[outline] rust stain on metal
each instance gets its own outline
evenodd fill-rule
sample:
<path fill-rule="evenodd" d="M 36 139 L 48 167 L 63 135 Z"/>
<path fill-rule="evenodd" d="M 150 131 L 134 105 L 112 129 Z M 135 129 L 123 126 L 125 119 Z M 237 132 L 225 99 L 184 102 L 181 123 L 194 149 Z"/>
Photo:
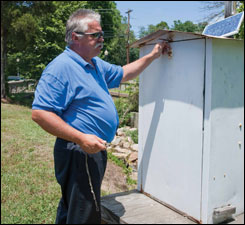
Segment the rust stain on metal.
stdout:
<path fill-rule="evenodd" d="M 141 43 L 143 44 L 139 44 L 139 48 L 140 48 L 146 45 L 146 43 Z"/>
<path fill-rule="evenodd" d="M 144 193 L 142 186 L 142 183 L 140 187 L 140 192 L 143 193 Z"/>
<path fill-rule="evenodd" d="M 169 32 L 168 37 L 168 42 L 172 42 L 173 41 L 174 33 L 173 32 Z M 170 50 L 168 52 L 168 58 L 171 59 L 172 57 L 172 48 L 170 48 Z"/>
<path fill-rule="evenodd" d="M 169 32 L 168 35 L 168 41 L 171 42 L 173 41 L 174 33 L 173 32 Z"/>

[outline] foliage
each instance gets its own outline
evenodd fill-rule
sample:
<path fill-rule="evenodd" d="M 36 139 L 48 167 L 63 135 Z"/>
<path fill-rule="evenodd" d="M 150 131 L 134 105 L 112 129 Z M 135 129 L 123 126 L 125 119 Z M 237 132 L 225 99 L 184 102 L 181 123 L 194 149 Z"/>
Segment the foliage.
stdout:
<path fill-rule="evenodd" d="M 243 21 L 240 28 L 239 33 L 235 35 L 235 38 L 238 39 L 243 39 L 244 41 L 244 19 Z M 244 1 L 240 1 L 240 5 L 237 11 L 239 13 L 244 11 Z"/>
<path fill-rule="evenodd" d="M 200 2 L 203 6 L 199 9 L 203 12 L 208 12 L 208 15 L 202 20 L 209 22 L 218 17 L 221 17 L 224 13 L 225 1 L 200 1 Z"/>
<path fill-rule="evenodd" d="M 129 107 L 131 108 L 131 111 L 136 112 L 138 112 L 139 96 L 139 77 L 138 77 L 133 81 L 135 82 L 130 83 L 126 90 L 128 91 L 129 95 L 128 99 L 129 103 Z"/>
<path fill-rule="evenodd" d="M 134 83 L 129 83 L 129 85 L 126 89 L 129 95 L 129 97 L 127 98 L 119 98 L 114 100 L 115 106 L 116 106 L 119 117 L 119 127 L 128 126 L 130 125 L 130 112 L 138 112 L 138 108 L 139 102 L 138 103 L 139 97 L 139 78 L 136 78 Z"/>
<path fill-rule="evenodd" d="M 189 21 L 187 21 L 183 23 L 179 20 L 175 21 L 174 22 L 174 26 L 170 29 L 174 30 L 186 32 L 189 32 L 202 33 L 204 29 L 207 24 L 206 22 L 195 24 L 193 22 Z"/>
<path fill-rule="evenodd" d="M 132 138 L 133 142 L 137 144 L 138 142 L 138 129 L 132 131 L 128 130 L 126 132 L 126 136 L 130 136 Z"/>
<path fill-rule="evenodd" d="M 132 172 L 132 168 L 126 165 L 124 161 L 123 160 L 118 158 L 111 153 L 112 152 L 107 152 L 107 156 L 109 160 L 113 161 L 115 164 L 123 168 L 124 173 L 126 174 L 126 178 L 127 184 L 132 185 L 138 184 L 137 183 L 137 181 L 133 180 L 130 176 Z"/>
<path fill-rule="evenodd" d="M 102 55 L 101 53 L 101 58 L 113 64 L 119 65 L 123 66 L 123 65 L 127 64 L 126 58 L 127 60 L 126 52 L 127 42 L 127 38 L 126 31 L 128 26 L 127 23 L 126 19 L 124 16 L 120 25 L 115 33 L 115 37 L 111 39 L 110 45 L 107 45 L 103 48 L 105 49 L 103 53 Z M 138 59 L 139 51 L 139 49 L 135 48 L 130 48 L 129 57 L 130 62 L 132 62 Z M 129 42 L 131 43 L 135 41 L 136 40 L 133 32 L 131 31 L 129 35 Z M 108 53 L 107 57 L 104 53 L 106 49 Z M 108 38 L 112 36 L 105 36 L 105 41 Z"/>
<path fill-rule="evenodd" d="M 3 38 L 6 39 L 7 60 L 6 65 L 7 67 L 5 71 L 7 76 L 11 75 L 16 74 L 17 67 L 19 67 L 20 72 L 26 74 L 26 78 L 36 78 L 35 76 L 37 72 L 40 72 L 40 63 L 46 63 L 45 59 L 48 60 L 48 56 L 47 51 L 51 53 L 50 49 L 46 49 L 45 48 L 46 52 L 40 52 L 44 49 L 43 45 L 54 47 L 57 45 L 53 45 L 49 44 L 49 39 L 44 41 L 43 31 L 39 26 L 44 26 L 49 30 L 49 25 L 47 22 L 52 16 L 55 10 L 52 2 L 24 2 L 18 1 L 20 2 L 10 2 L 8 6 L 7 2 L 2 9 L 9 12 L 11 17 L 10 24 L 7 19 L 5 14 L 3 18 L 4 21 L 3 26 L 8 31 L 4 33 Z M 38 42 L 43 43 L 38 50 Z M 10 6 L 15 9 L 9 10 Z M 20 60 L 17 63 L 17 57 Z M 43 57 L 39 57 L 44 53 Z"/>
<path fill-rule="evenodd" d="M 5 64 L 5 78 L 8 76 L 17 74 L 18 67 L 22 77 L 28 78 L 39 79 L 42 72 L 48 63 L 63 51 L 66 45 L 64 40 L 65 36 L 65 28 L 66 22 L 72 12 L 80 8 L 86 8 L 93 9 L 101 14 L 102 22 L 101 21 L 102 28 L 105 32 L 105 41 L 104 43 L 105 49 L 110 48 L 108 60 L 120 65 L 124 64 L 122 57 L 126 55 L 125 45 L 122 45 L 117 37 L 119 31 L 122 33 L 125 28 L 121 26 L 121 17 L 120 13 L 116 8 L 115 2 L 111 1 L 7 1 L 3 1 L 1 9 L 1 23 L 3 31 L 2 34 L 6 44 L 3 48 L 5 49 L 7 60 Z M 136 49 L 133 49 L 131 55 L 132 61 L 138 57 Z M 120 51 L 118 51 L 118 46 L 120 46 Z M 105 12 L 104 9 L 110 10 Z M 16 62 L 18 58 L 20 62 Z M 102 59 L 104 56 L 102 53 Z"/>
<path fill-rule="evenodd" d="M 180 20 L 176 20 L 175 19 L 174 24 L 170 29 L 166 22 L 161 22 L 155 26 L 156 25 L 148 25 L 148 28 L 142 27 L 140 28 L 139 37 L 141 38 L 147 35 L 160 29 L 167 29 L 179 31 L 188 32 L 202 33 L 208 22 L 215 18 L 224 14 L 224 9 L 223 11 L 224 5 L 224 1 L 203 1 L 201 2 L 204 6 L 200 9 L 203 11 L 207 11 L 209 12 L 208 17 L 204 18 L 204 22 L 203 22 L 196 24 L 190 21 L 181 22 Z M 239 34 L 235 35 L 235 38 L 244 39 L 244 22 L 243 22 L 240 29 Z M 237 2 L 237 7 L 239 7 L 236 12 L 240 12 L 244 11 L 244 1 L 240 1 L 240 3 Z"/>
<path fill-rule="evenodd" d="M 163 21 L 156 25 L 157 26 L 151 25 L 149 25 L 147 29 L 145 27 L 141 27 L 139 33 L 140 33 L 139 36 L 141 38 L 151 33 L 161 29 L 173 30 L 187 32 L 191 32 L 202 33 L 204 29 L 207 24 L 207 22 L 197 23 L 199 24 L 194 24 L 193 22 L 189 21 L 184 22 L 184 23 L 179 20 L 175 21 L 174 20 L 174 25 L 170 28 L 167 23 Z"/>
<path fill-rule="evenodd" d="M 156 26 L 151 24 L 147 26 L 149 27 L 148 28 L 142 27 L 140 27 L 139 36 L 141 38 L 149 34 L 161 29 L 169 29 L 169 27 L 167 23 L 163 21 L 161 21 L 161 22 L 156 25 Z"/>
<path fill-rule="evenodd" d="M 128 126 L 130 123 L 130 115 L 128 109 L 128 100 L 125 98 L 118 98 L 114 100 L 115 105 L 118 113 L 119 119 L 119 127 Z"/>
<path fill-rule="evenodd" d="M 11 103 L 20 105 L 25 106 L 30 108 L 32 107 L 32 103 L 34 99 L 34 94 L 32 93 L 11 93 L 13 94 L 9 94 L 9 98 L 11 101 Z"/>
<path fill-rule="evenodd" d="M 208 12 L 208 16 L 204 19 L 209 22 L 213 19 L 218 17 L 222 17 L 224 14 L 225 1 L 201 1 L 201 3 L 205 6 L 201 8 L 203 9 L 201 10 L 206 11 Z M 242 23 L 238 34 L 234 35 L 234 38 L 239 39 L 244 39 L 244 20 Z M 244 10 L 244 1 L 237 1 L 232 3 L 236 3 L 237 13 L 243 12 Z"/>

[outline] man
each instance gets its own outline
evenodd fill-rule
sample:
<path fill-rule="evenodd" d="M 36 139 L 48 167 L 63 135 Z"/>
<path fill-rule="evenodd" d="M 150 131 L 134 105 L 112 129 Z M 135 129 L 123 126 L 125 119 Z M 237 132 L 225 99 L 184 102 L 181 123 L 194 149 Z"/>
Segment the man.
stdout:
<path fill-rule="evenodd" d="M 139 74 L 155 59 L 159 57 L 164 51 L 166 52 L 170 49 L 166 43 L 156 44 L 152 52 L 136 61 L 122 67 L 110 64 L 96 57 L 100 52 L 103 46 L 103 33 L 100 23 L 100 15 L 90 10 L 86 10 L 80 9 L 73 13 L 67 22 L 66 29 L 66 41 L 68 45 L 63 53 L 56 57 L 46 68 L 43 72 L 35 92 L 35 97 L 32 107 L 32 119 L 40 125 L 44 130 L 57 137 L 54 149 L 55 174 L 58 182 L 61 186 L 62 196 L 57 211 L 56 223 L 66 223 L 70 224 L 79 223 L 100 223 L 101 219 L 100 208 L 100 189 L 107 163 L 106 143 L 112 141 L 116 132 L 119 120 L 115 106 L 107 88 L 113 88 L 118 87 L 120 83 L 134 78 Z"/>

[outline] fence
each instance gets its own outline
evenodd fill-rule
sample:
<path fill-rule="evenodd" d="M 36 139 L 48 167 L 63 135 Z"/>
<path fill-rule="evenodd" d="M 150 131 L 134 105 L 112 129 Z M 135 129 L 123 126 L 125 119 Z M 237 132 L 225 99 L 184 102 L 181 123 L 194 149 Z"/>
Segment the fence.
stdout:
<path fill-rule="evenodd" d="M 135 83 L 135 82 L 133 79 L 132 81 L 124 82 L 120 84 L 119 88 L 110 89 L 110 94 L 111 92 L 112 97 L 128 97 L 129 95 L 126 91 L 129 86 L 133 83 Z"/>
<path fill-rule="evenodd" d="M 8 82 L 9 93 L 13 93 L 30 92 L 34 92 L 35 84 L 36 84 L 36 80 L 30 79 L 25 79 L 27 80 L 13 81 L 8 81 Z"/>

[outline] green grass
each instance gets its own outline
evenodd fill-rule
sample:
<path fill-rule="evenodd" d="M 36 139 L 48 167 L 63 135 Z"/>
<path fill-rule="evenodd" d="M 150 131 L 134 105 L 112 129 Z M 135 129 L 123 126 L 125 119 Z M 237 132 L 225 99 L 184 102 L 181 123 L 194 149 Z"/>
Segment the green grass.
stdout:
<path fill-rule="evenodd" d="M 49 224 L 55 222 L 56 211 L 60 196 L 60 188 L 55 179 L 54 173 L 53 156 L 53 146 L 55 138 L 44 131 L 36 124 L 31 119 L 31 109 L 23 106 L 6 104 L 1 104 L 1 172 L 1 224 Z"/>
<path fill-rule="evenodd" d="M 132 139 L 134 143 L 138 144 L 138 129 L 132 131 L 128 130 L 126 132 L 126 136 L 130 136 Z"/>
<path fill-rule="evenodd" d="M 31 120 L 31 108 L 32 96 L 28 97 L 16 94 L 16 95 L 9 96 L 14 104 L 1 104 L 1 224 L 51 224 L 55 222 L 56 212 L 58 204 L 61 194 L 60 187 L 57 182 L 54 174 L 53 147 L 55 141 L 55 137 L 42 130 L 36 123 Z M 117 165 L 122 167 L 127 177 L 127 184 L 135 184 L 136 182 L 129 177 L 131 171 L 123 162 L 109 153 L 107 159 L 112 161 Z M 109 194 L 106 190 L 102 190 L 102 196 Z M 23 106 L 18 104 L 26 105 Z"/>
<path fill-rule="evenodd" d="M 130 176 L 132 172 L 132 168 L 127 166 L 123 160 L 118 158 L 111 153 L 112 152 L 107 152 L 107 156 L 110 161 L 114 162 L 114 164 L 119 166 L 123 168 L 123 172 L 125 173 L 127 178 L 126 179 L 128 185 L 136 185 L 137 183 L 138 182 L 130 178 Z"/>

